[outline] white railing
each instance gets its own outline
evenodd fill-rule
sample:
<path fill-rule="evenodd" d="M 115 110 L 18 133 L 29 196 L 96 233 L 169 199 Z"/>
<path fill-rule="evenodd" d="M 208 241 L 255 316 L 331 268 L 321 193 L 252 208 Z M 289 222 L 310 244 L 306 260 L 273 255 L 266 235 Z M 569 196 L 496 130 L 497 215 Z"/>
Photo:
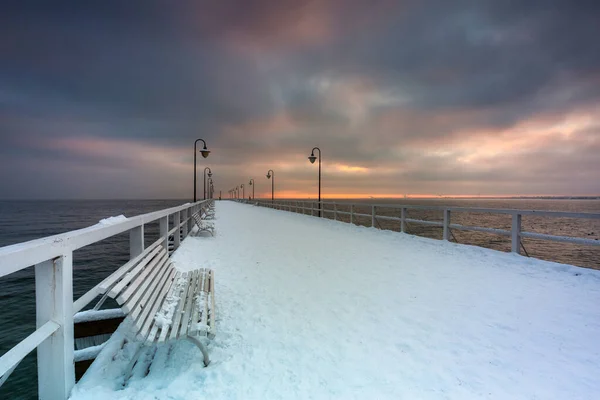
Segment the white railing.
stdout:
<path fill-rule="evenodd" d="M 511 251 L 520 255 L 522 246 L 521 239 L 527 238 L 594 246 L 600 246 L 600 240 L 585 238 L 553 235 L 534 232 L 527 232 L 522 230 L 522 216 L 537 216 L 555 218 L 600 219 L 600 213 L 580 213 L 556 211 L 544 211 L 509 209 L 429 206 L 417 205 L 385 204 L 354 203 L 348 202 L 328 202 L 322 201 L 320 208 L 318 201 L 277 200 L 273 202 L 268 200 L 237 200 L 240 202 L 256 204 L 265 207 L 306 214 L 315 215 L 323 217 L 327 214 L 333 215 L 333 220 L 338 220 L 338 215 L 349 215 L 350 223 L 354 223 L 356 217 L 365 217 L 371 219 L 371 227 L 376 227 L 378 220 L 397 221 L 400 225 L 400 232 L 406 232 L 406 224 L 411 223 L 441 227 L 443 240 L 450 240 L 451 229 L 481 232 L 510 237 L 511 243 Z M 462 225 L 450 222 L 452 213 L 470 213 L 503 214 L 512 216 L 511 230 Z M 443 221 L 431 221 L 408 218 L 407 214 L 410 209 L 415 210 L 439 211 L 443 212 Z M 382 208 L 389 209 L 395 209 L 400 211 L 400 217 L 377 215 L 377 210 Z M 370 214 L 360 213 L 355 212 L 355 207 L 368 208 L 372 209 Z M 338 206 L 349 207 L 349 211 L 338 210 Z M 324 206 L 332 206 L 328 209 Z"/>
<path fill-rule="evenodd" d="M 71 390 L 75 383 L 74 358 L 73 315 L 82 309 L 98 296 L 97 286 L 93 288 L 74 302 L 73 299 L 73 251 L 122 233 L 129 232 L 130 258 L 135 258 L 151 248 L 162 245 L 168 250 L 168 239 L 172 235 L 175 249 L 180 245 L 181 236 L 186 237 L 193 227 L 192 213 L 205 210 L 214 200 L 205 200 L 193 204 L 189 203 L 180 206 L 132 217 L 120 222 L 108 225 L 99 224 L 86 228 L 10 246 L 0 248 L 0 277 L 34 266 L 35 270 L 36 314 L 36 330 L 7 352 L 0 357 L 0 386 L 5 382 L 24 357 L 37 348 L 39 399 L 67 399 Z M 144 247 L 144 224 L 159 221 L 159 239 L 148 247 Z M 169 218 L 173 221 L 173 228 L 169 230 Z"/>

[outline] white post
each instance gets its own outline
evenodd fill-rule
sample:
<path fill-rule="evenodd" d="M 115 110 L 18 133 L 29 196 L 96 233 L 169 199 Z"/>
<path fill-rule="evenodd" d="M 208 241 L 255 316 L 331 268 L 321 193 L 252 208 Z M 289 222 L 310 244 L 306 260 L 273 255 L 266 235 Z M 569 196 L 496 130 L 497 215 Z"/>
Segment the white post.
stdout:
<path fill-rule="evenodd" d="M 130 259 L 134 258 L 142 253 L 144 249 L 144 225 L 139 226 L 134 228 L 130 230 Z"/>
<path fill-rule="evenodd" d="M 449 239 L 449 229 L 451 215 L 451 211 L 447 209 L 444 209 L 443 214 L 443 240 L 448 241 Z"/>
<path fill-rule="evenodd" d="M 333 204 L 334 208 L 334 220 L 338 221 L 337 220 L 337 204 L 335 203 Z"/>
<path fill-rule="evenodd" d="M 371 220 L 372 224 L 371 227 L 375 227 L 376 219 L 375 217 L 376 213 L 376 206 L 373 205 L 372 208 L 372 222 Z"/>
<path fill-rule="evenodd" d="M 174 237 L 174 250 L 178 248 L 180 245 L 181 235 L 180 237 L 181 221 L 180 212 L 178 211 L 174 213 L 173 218 L 174 225 L 177 229 L 175 230 Z"/>
<path fill-rule="evenodd" d="M 182 234 L 182 238 L 186 239 L 188 232 L 188 226 L 187 222 L 182 224 L 181 221 L 182 220 L 186 219 L 187 214 L 187 210 L 183 210 L 180 215 L 181 217 L 180 223 L 181 225 Z"/>
<path fill-rule="evenodd" d="M 406 232 L 406 213 L 407 209 L 404 207 L 402 207 L 401 210 L 401 232 Z"/>
<path fill-rule="evenodd" d="M 162 242 L 162 246 L 168 251 L 168 233 L 169 229 L 168 216 L 166 216 L 159 219 L 159 238 L 163 238 Z"/>
<path fill-rule="evenodd" d="M 521 214 L 513 214 L 512 217 L 511 240 L 511 251 L 514 253 L 520 254 L 521 232 Z"/>
<path fill-rule="evenodd" d="M 314 216 L 314 202 L 309 203 L 311 204 L 311 216 Z"/>
<path fill-rule="evenodd" d="M 350 223 L 353 224 L 354 222 L 353 223 L 354 215 L 354 206 L 352 203 L 350 206 Z"/>
<path fill-rule="evenodd" d="M 39 399 L 45 400 L 67 399 L 75 383 L 74 360 L 73 294 L 72 276 L 72 252 L 52 260 L 35 265 L 36 311 L 36 325 L 38 329 L 51 319 L 61 327 L 37 347 L 38 381 Z"/>
<path fill-rule="evenodd" d="M 188 219 L 187 226 L 187 234 L 188 234 L 192 231 L 193 225 L 193 221 L 191 217 L 192 215 L 192 206 L 185 211 L 185 215 L 186 215 Z"/>

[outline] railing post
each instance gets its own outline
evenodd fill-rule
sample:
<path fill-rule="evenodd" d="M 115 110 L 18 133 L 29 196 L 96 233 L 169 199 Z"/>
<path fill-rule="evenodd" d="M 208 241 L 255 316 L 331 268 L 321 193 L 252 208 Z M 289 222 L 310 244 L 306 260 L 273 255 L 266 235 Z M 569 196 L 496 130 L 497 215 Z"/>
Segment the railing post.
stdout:
<path fill-rule="evenodd" d="M 144 250 L 144 224 L 139 226 L 131 229 L 130 232 L 130 260 L 141 254 Z"/>
<path fill-rule="evenodd" d="M 180 237 L 181 223 L 181 219 L 180 212 L 178 211 L 174 213 L 173 217 L 173 221 L 176 228 L 174 235 L 174 250 L 178 248 L 180 245 L 181 235 Z"/>
<path fill-rule="evenodd" d="M 376 219 L 376 207 L 374 204 L 372 207 L 372 223 L 371 227 L 375 227 Z"/>
<path fill-rule="evenodd" d="M 354 222 L 353 223 L 354 215 L 354 206 L 352 203 L 350 206 L 350 223 L 353 224 Z"/>
<path fill-rule="evenodd" d="M 314 202 L 311 201 L 310 203 L 311 205 L 310 204 L 311 212 L 311 216 L 314 216 Z"/>
<path fill-rule="evenodd" d="M 163 240 L 162 246 L 168 251 L 168 233 L 169 229 L 168 216 L 166 216 L 159 219 L 159 237 L 164 239 Z"/>
<path fill-rule="evenodd" d="M 406 210 L 408 210 L 404 207 L 402 207 L 401 210 L 401 232 L 404 233 L 406 232 Z"/>
<path fill-rule="evenodd" d="M 512 214 L 511 241 L 511 251 L 514 253 L 520 254 L 521 232 L 521 214 Z"/>
<path fill-rule="evenodd" d="M 72 277 L 72 251 L 55 259 L 35 265 L 36 315 L 36 325 L 38 329 L 51 319 L 60 325 L 59 329 L 37 347 L 38 383 L 39 399 L 67 399 L 75 383 L 74 360 L 73 294 Z"/>
<path fill-rule="evenodd" d="M 451 215 L 451 211 L 447 209 L 443 209 L 443 240 L 448 241 L 449 239 L 449 229 Z"/>
<path fill-rule="evenodd" d="M 193 213 L 192 214 L 193 206 L 191 207 L 186 209 L 186 216 L 188 220 L 187 223 L 187 234 L 189 235 L 192 230 L 193 226 L 193 219 L 191 218 Z"/>
<path fill-rule="evenodd" d="M 334 220 L 338 221 L 337 220 L 337 204 L 335 203 L 333 203 L 334 209 Z"/>

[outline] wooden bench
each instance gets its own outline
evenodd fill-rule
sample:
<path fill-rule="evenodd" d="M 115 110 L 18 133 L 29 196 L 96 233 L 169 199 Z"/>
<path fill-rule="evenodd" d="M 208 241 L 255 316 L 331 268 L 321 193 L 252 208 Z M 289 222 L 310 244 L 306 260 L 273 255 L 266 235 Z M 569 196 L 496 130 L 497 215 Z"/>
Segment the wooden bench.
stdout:
<path fill-rule="evenodd" d="M 200 213 L 196 213 L 191 216 L 198 227 L 200 233 L 204 231 L 209 232 L 213 237 L 214 235 L 214 225 L 211 223 L 206 222 L 203 218 L 202 220 Z"/>
<path fill-rule="evenodd" d="M 189 339 L 202 351 L 205 367 L 210 361 L 206 348 L 199 338 L 203 336 L 214 338 L 215 328 L 214 271 L 203 268 L 187 272 L 178 271 L 171 264 L 167 252 L 162 245 L 155 245 L 124 265 L 108 277 L 98 286 L 100 294 L 104 294 L 99 305 L 108 297 L 115 298 L 126 316 L 132 320 L 135 338 L 145 345 L 150 345 L 182 339 Z"/>

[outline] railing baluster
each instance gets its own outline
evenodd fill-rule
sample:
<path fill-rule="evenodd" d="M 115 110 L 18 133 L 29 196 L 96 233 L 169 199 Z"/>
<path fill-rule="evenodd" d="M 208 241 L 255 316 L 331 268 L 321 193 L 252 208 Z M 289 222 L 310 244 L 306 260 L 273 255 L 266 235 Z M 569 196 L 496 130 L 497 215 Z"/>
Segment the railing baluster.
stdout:
<path fill-rule="evenodd" d="M 352 203 L 350 206 L 350 223 L 353 224 L 354 222 L 354 206 Z"/>
<path fill-rule="evenodd" d="M 334 209 L 334 220 L 338 221 L 337 220 L 337 205 L 334 201 L 333 205 Z"/>
<path fill-rule="evenodd" d="M 174 250 L 175 250 L 180 246 L 181 236 L 180 232 L 181 228 L 181 213 L 178 211 L 174 213 L 173 218 L 174 224 L 177 228 L 174 235 Z"/>
<path fill-rule="evenodd" d="M 374 204 L 372 207 L 372 214 L 371 227 L 375 227 L 376 219 L 376 207 Z"/>
<path fill-rule="evenodd" d="M 130 230 L 130 259 L 134 258 L 143 252 L 144 248 L 144 224 L 134 228 Z"/>
<path fill-rule="evenodd" d="M 511 239 L 511 251 L 514 253 L 520 254 L 521 229 L 521 215 L 517 213 L 512 215 Z"/>
<path fill-rule="evenodd" d="M 401 232 L 405 233 L 406 231 L 406 217 L 407 209 L 404 207 L 402 207 L 401 210 Z"/>
<path fill-rule="evenodd" d="M 163 238 L 163 242 L 162 245 L 168 253 L 168 233 L 169 229 L 168 216 L 166 216 L 159 219 L 159 238 Z"/>
<path fill-rule="evenodd" d="M 36 311 L 36 327 L 39 328 L 50 320 L 60 325 L 59 329 L 37 347 L 38 381 L 39 399 L 67 399 L 75 383 L 74 360 L 73 294 L 72 275 L 72 251 L 55 259 L 35 265 Z"/>
<path fill-rule="evenodd" d="M 447 209 L 443 209 L 443 240 L 448 241 L 449 239 L 449 228 L 451 216 L 451 211 Z"/>

